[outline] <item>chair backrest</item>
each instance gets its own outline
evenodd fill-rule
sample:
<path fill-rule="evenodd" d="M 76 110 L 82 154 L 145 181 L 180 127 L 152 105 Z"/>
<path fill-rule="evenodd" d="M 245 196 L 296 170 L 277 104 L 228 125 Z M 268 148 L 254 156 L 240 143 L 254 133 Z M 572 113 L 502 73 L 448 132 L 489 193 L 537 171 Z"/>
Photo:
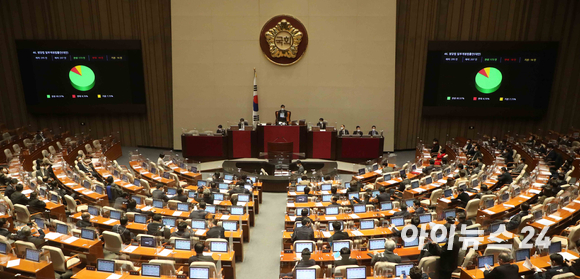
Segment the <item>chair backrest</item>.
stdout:
<path fill-rule="evenodd" d="M 576 242 L 580 237 L 580 225 L 576 225 L 578 226 L 573 226 L 570 230 L 568 237 L 570 245 L 569 249 L 573 249 L 576 248 Z"/>
<path fill-rule="evenodd" d="M 210 278 L 213 278 L 213 274 L 217 272 L 217 269 L 215 263 L 211 262 L 201 262 L 197 261 L 199 262 L 192 262 L 190 265 L 190 267 L 207 267 L 209 268 Z"/>
<path fill-rule="evenodd" d="M 54 149 L 54 145 L 53 147 L 52 145 L 48 147 L 49 152 L 53 155 L 57 155 L 55 154 L 57 153 L 55 147 Z"/>
<path fill-rule="evenodd" d="M 24 223 L 28 223 L 30 219 L 30 213 L 27 207 L 23 205 L 19 204 L 15 204 L 14 207 L 14 212 L 16 216 L 16 220 L 19 222 Z"/>
<path fill-rule="evenodd" d="M 85 148 L 88 153 L 93 153 L 93 150 L 90 144 L 86 143 L 88 144 L 85 144 Z"/>
<path fill-rule="evenodd" d="M 133 263 L 133 262 L 125 260 L 114 260 L 115 262 L 115 271 L 120 271 L 122 268 L 124 272 L 125 271 L 129 270 L 130 271 L 135 271 L 137 270 Z"/>
<path fill-rule="evenodd" d="M 60 272 L 65 272 L 67 271 L 66 260 L 62 251 L 60 248 L 55 247 L 48 245 L 46 245 L 42 248 L 49 251 L 53 266 L 55 271 Z"/>
<path fill-rule="evenodd" d="M 444 192 L 443 189 L 437 189 L 432 192 L 430 199 L 430 206 L 434 206 L 438 204 L 437 203 L 438 199 L 442 196 L 443 192 Z"/>
<path fill-rule="evenodd" d="M 342 273 L 346 273 L 346 269 L 348 268 L 355 267 L 360 267 L 357 265 L 345 265 L 343 266 L 337 266 L 334 271 L 334 275 L 343 275 L 343 278 L 347 277 Z"/>
<path fill-rule="evenodd" d="M 149 261 L 149 263 L 154 264 L 160 264 L 161 266 L 161 274 L 162 276 L 175 275 L 176 273 L 175 265 L 175 261 L 171 260 L 165 260 L 153 259 Z"/>
<path fill-rule="evenodd" d="M 24 255 L 26 248 L 27 248 L 35 250 L 37 249 L 34 243 L 25 241 L 18 240 L 14 243 L 15 245 L 16 251 L 18 255 Z"/>
<path fill-rule="evenodd" d="M 550 198 L 546 198 L 543 203 L 542 205 L 545 206 L 551 202 L 556 198 L 554 197 L 548 197 Z"/>
<path fill-rule="evenodd" d="M 518 227 L 517 232 L 521 233 L 521 230 L 525 227 L 527 226 L 529 221 L 533 220 L 533 215 L 529 214 L 521 218 L 520 225 Z"/>
<path fill-rule="evenodd" d="M 395 267 L 397 264 L 398 263 L 386 262 L 376 262 L 374 266 L 374 273 L 378 275 L 383 275 L 381 276 L 386 277 L 386 274 L 390 273 L 391 274 L 395 274 Z"/>
<path fill-rule="evenodd" d="M 9 198 L 10 197 L 4 196 L 4 200 L 6 203 L 6 205 L 7 203 L 9 208 L 13 213 L 14 209 L 14 206 L 12 202 Z"/>
<path fill-rule="evenodd" d="M 465 257 L 462 262 L 461 267 L 465 268 L 468 266 L 473 264 L 474 260 L 475 257 L 477 253 L 476 252 L 473 248 L 469 248 L 468 252 L 467 252 Z"/>
<path fill-rule="evenodd" d="M 104 249 L 108 251 L 110 251 L 114 253 L 118 253 L 121 251 L 122 247 L 122 240 L 121 236 L 117 233 L 116 233 L 109 231 L 103 231 L 103 236 L 105 244 Z"/>
<path fill-rule="evenodd" d="M 484 195 L 481 197 L 480 206 L 480 207 L 484 207 L 485 206 L 485 202 L 490 199 L 493 200 L 496 198 L 496 195 L 490 194 L 492 195 Z"/>
<path fill-rule="evenodd" d="M 0 235 L 0 243 L 4 243 L 6 245 L 7 249 L 7 253 L 11 253 L 13 250 L 12 245 L 8 239 L 7 237 L 3 236 Z"/>
<path fill-rule="evenodd" d="M 466 208 L 466 217 L 467 219 L 471 219 L 476 218 L 479 207 L 480 200 L 478 199 L 473 199 L 468 202 Z"/>
<path fill-rule="evenodd" d="M 422 258 L 418 265 L 418 267 L 422 269 L 424 273 L 428 275 L 432 279 L 439 279 L 438 268 L 440 257 L 438 256 L 428 256 L 430 257 L 426 257 Z"/>
<path fill-rule="evenodd" d="M 4 152 L 7 159 L 7 160 L 11 160 L 13 156 L 12 153 L 9 149 L 5 149 Z"/>
<path fill-rule="evenodd" d="M 552 279 L 562 279 L 575 278 L 575 274 L 571 272 L 566 272 L 568 273 L 565 273 L 553 276 Z"/>
<path fill-rule="evenodd" d="M 151 194 L 151 190 L 148 182 L 144 179 L 139 179 L 140 183 L 140 185 L 144 188 L 145 192 Z"/>
<path fill-rule="evenodd" d="M 19 154 L 21 151 L 21 149 L 19 145 L 17 144 L 13 144 L 13 148 L 15 152 L 15 153 Z"/>
<path fill-rule="evenodd" d="M 59 149 L 59 150 L 63 150 L 63 148 L 62 144 L 58 141 L 57 140 L 56 144 Z"/>

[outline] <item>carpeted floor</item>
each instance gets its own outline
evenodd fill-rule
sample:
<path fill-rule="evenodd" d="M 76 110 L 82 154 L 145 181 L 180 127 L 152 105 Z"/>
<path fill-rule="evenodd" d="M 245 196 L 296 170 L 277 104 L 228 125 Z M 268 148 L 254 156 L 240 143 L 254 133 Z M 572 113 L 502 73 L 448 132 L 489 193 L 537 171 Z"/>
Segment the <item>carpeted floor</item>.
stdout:
<path fill-rule="evenodd" d="M 250 232 L 250 242 L 244 244 L 245 257 L 243 262 L 236 262 L 236 273 L 238 279 L 271 278 L 278 278 L 280 263 L 279 259 L 282 248 L 282 233 L 284 226 L 284 221 L 286 198 L 286 193 L 263 193 L 263 202 L 260 206 L 260 214 L 256 215 L 255 225 Z M 139 148 L 138 152 L 145 157 L 150 159 L 156 161 L 160 153 L 170 152 L 171 151 L 149 148 Z M 414 161 L 415 151 L 401 151 L 396 153 L 397 157 L 396 160 L 397 165 L 401 165 L 408 161 Z M 133 147 L 123 147 L 123 156 L 117 160 L 119 164 L 128 165 L 130 157 L 130 152 L 138 150 Z M 211 176 L 212 172 L 207 172 L 201 171 L 204 179 Z M 342 181 L 347 181 L 352 177 L 349 175 L 341 175 Z M 182 152 L 174 152 L 180 156 Z"/>

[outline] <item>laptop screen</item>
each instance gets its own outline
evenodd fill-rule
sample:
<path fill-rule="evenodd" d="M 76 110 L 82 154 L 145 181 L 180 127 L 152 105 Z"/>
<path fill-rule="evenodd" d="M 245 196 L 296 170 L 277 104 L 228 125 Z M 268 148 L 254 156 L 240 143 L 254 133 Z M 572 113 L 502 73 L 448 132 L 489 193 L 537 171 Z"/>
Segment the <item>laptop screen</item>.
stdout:
<path fill-rule="evenodd" d="M 159 277 L 161 276 L 161 265 L 157 264 L 142 264 L 141 269 L 141 274 L 142 276 Z"/>
<path fill-rule="evenodd" d="M 91 186 L 90 182 L 86 180 L 84 180 L 83 183 L 83 187 L 87 189 L 89 189 Z"/>
<path fill-rule="evenodd" d="M 456 217 L 456 213 L 455 209 L 451 209 L 449 210 L 445 210 L 444 213 L 444 217 L 446 218 L 450 216 L 455 218 Z"/>
<path fill-rule="evenodd" d="M 191 241 L 187 239 L 176 239 L 175 242 L 175 249 L 178 250 L 191 250 Z"/>
<path fill-rule="evenodd" d="M 37 224 L 40 229 L 44 229 L 45 228 L 45 224 L 44 219 L 39 218 L 36 218 L 32 220 Z"/>
<path fill-rule="evenodd" d="M 419 216 L 420 218 L 420 222 L 421 224 L 426 223 L 430 223 L 432 220 L 432 215 L 430 214 L 423 214 Z"/>
<path fill-rule="evenodd" d="M 121 211 L 112 210 L 111 212 L 110 210 L 110 219 L 120 220 L 122 213 Z"/>
<path fill-rule="evenodd" d="M 419 187 L 420 185 L 418 180 L 412 180 L 411 183 L 411 188 L 414 189 Z"/>
<path fill-rule="evenodd" d="M 384 181 L 388 181 L 391 180 L 391 174 L 385 174 L 383 177 Z"/>
<path fill-rule="evenodd" d="M 215 201 L 216 200 L 223 201 L 224 199 L 224 194 L 220 193 L 213 193 L 213 197 Z"/>
<path fill-rule="evenodd" d="M 434 183 L 433 182 L 432 178 L 431 176 L 427 176 L 425 179 L 425 183 L 428 184 Z"/>
<path fill-rule="evenodd" d="M 215 252 L 227 252 L 227 242 L 211 242 L 210 245 L 210 251 Z"/>
<path fill-rule="evenodd" d="M 396 226 L 404 226 L 405 222 L 404 224 L 404 217 L 394 217 L 390 219 L 391 223 L 392 224 Z"/>
<path fill-rule="evenodd" d="M 561 242 L 553 242 L 549 247 L 549 254 L 553 254 L 556 253 L 561 252 Z"/>
<path fill-rule="evenodd" d="M 419 238 L 417 237 L 413 238 L 412 240 L 408 241 L 404 241 L 404 247 L 411 247 L 418 246 L 419 244 Z"/>
<path fill-rule="evenodd" d="M 177 205 L 177 210 L 180 211 L 189 211 L 189 204 L 187 203 L 180 203 L 178 204 Z"/>
<path fill-rule="evenodd" d="M 163 217 L 162 220 L 163 225 L 171 228 L 175 227 L 176 223 L 176 218 L 168 217 Z"/>
<path fill-rule="evenodd" d="M 167 191 L 167 195 L 176 195 L 177 191 L 177 189 L 173 188 L 168 188 Z"/>
<path fill-rule="evenodd" d="M 500 233 L 504 230 L 501 229 L 503 223 L 494 223 L 490 225 L 490 233 Z M 505 229 L 505 226 L 504 227 Z"/>
<path fill-rule="evenodd" d="M 340 252 L 341 249 L 345 247 L 350 249 L 350 241 L 335 241 L 332 243 L 333 251 L 334 252 Z"/>
<path fill-rule="evenodd" d="M 82 228 L 81 231 L 81 237 L 82 239 L 93 240 L 95 239 L 95 232 L 94 230 Z"/>
<path fill-rule="evenodd" d="M 375 222 L 373 221 L 375 220 L 361 220 L 360 225 L 360 229 L 363 230 L 370 229 L 374 229 Z"/>
<path fill-rule="evenodd" d="M 115 262 L 111 260 L 98 259 L 97 262 L 97 271 L 113 273 L 115 269 Z"/>
<path fill-rule="evenodd" d="M 68 234 L 68 229 L 69 229 L 67 225 L 63 224 L 57 224 L 56 227 L 56 232 L 63 234 Z"/>
<path fill-rule="evenodd" d="M 203 220 L 193 220 L 192 219 L 191 224 L 192 229 L 205 229 L 206 222 Z"/>
<path fill-rule="evenodd" d="M 164 177 L 162 178 L 169 179 L 170 175 L 170 173 L 168 172 L 164 172 L 162 176 Z"/>
<path fill-rule="evenodd" d="M 383 202 L 379 205 L 381 205 L 381 210 L 383 211 L 388 210 L 392 210 L 393 208 L 392 202 Z"/>
<path fill-rule="evenodd" d="M 366 278 L 366 267 L 352 267 L 346 269 L 346 279 L 362 279 Z"/>
<path fill-rule="evenodd" d="M 222 225 L 224 229 L 224 230 L 229 231 L 237 231 L 237 227 L 238 223 L 237 221 L 222 221 Z"/>
<path fill-rule="evenodd" d="M 216 212 L 216 206 L 214 205 L 206 205 L 205 211 L 210 213 L 215 214 Z"/>
<path fill-rule="evenodd" d="M 541 210 L 537 210 L 533 212 L 534 219 L 537 220 L 541 219 L 543 216 L 543 211 Z"/>
<path fill-rule="evenodd" d="M 28 260 L 38 262 L 40 261 L 40 251 L 32 249 L 27 248 L 25 252 L 25 259 Z"/>
<path fill-rule="evenodd" d="M 490 208 L 494 206 L 494 202 L 496 202 L 492 199 L 489 199 L 485 201 L 485 206 L 486 208 Z"/>
<path fill-rule="evenodd" d="M 344 185 L 346 189 L 349 189 L 351 186 L 350 182 L 345 182 Z"/>
<path fill-rule="evenodd" d="M 350 193 L 348 194 L 349 200 L 354 200 L 352 199 L 356 198 L 358 199 L 359 197 L 359 193 Z"/>
<path fill-rule="evenodd" d="M 380 250 L 384 249 L 385 241 L 385 239 L 371 239 L 368 244 L 369 250 Z"/>
<path fill-rule="evenodd" d="M 354 205 L 353 208 L 353 212 L 356 213 L 365 213 L 366 211 L 366 205 L 362 204 L 363 205 Z"/>
<path fill-rule="evenodd" d="M 321 190 L 324 191 L 330 191 L 332 187 L 332 184 L 322 184 L 321 186 Z"/>
<path fill-rule="evenodd" d="M 223 190 L 227 190 L 229 188 L 229 184 L 227 183 L 219 183 L 218 188 Z"/>
<path fill-rule="evenodd" d="M 191 198 L 196 198 L 197 194 L 197 192 L 195 191 L 188 191 L 188 197 Z"/>
<path fill-rule="evenodd" d="M 153 200 L 152 204 L 154 208 L 161 208 L 165 207 L 163 205 L 163 201 L 161 200 Z"/>
<path fill-rule="evenodd" d="M 59 197 L 56 195 L 52 194 L 51 197 L 51 201 L 54 203 L 59 203 Z"/>
<path fill-rule="evenodd" d="M 405 203 L 407 207 L 413 207 L 414 203 L 414 199 L 408 199 L 404 201 L 406 202 Z"/>
<path fill-rule="evenodd" d="M 134 217 L 134 221 L 135 223 L 146 224 L 147 222 L 147 216 L 143 214 L 135 214 Z"/>
<path fill-rule="evenodd" d="M 491 268 L 494 264 L 494 255 L 487 255 L 489 256 L 484 256 L 478 257 L 478 268 L 485 268 L 485 266 L 486 264 L 490 266 Z"/>
<path fill-rule="evenodd" d="M 7 247 L 6 243 L 0 243 L 0 254 L 7 254 Z"/>
<path fill-rule="evenodd" d="M 414 266 L 411 264 L 400 264 L 395 266 L 395 275 L 398 277 L 402 275 L 405 275 L 402 277 L 404 277 L 410 273 L 410 269 Z"/>
<path fill-rule="evenodd" d="M 295 270 L 295 278 L 298 279 L 316 279 L 316 269 L 308 268 L 298 268 L 296 269 Z"/>
<path fill-rule="evenodd" d="M 203 187 L 207 186 L 207 181 L 203 180 L 198 180 L 197 182 L 197 186 L 199 187 Z"/>
<path fill-rule="evenodd" d="M 141 204 L 142 202 L 142 201 L 141 197 L 135 195 L 134 194 L 131 198 L 136 201 L 137 204 Z"/>
<path fill-rule="evenodd" d="M 209 271 L 209 267 L 190 267 L 189 278 L 192 279 L 208 279 L 210 278 Z"/>
<path fill-rule="evenodd" d="M 238 194 L 238 201 L 241 202 L 249 202 L 250 200 L 250 195 L 246 194 Z"/>
<path fill-rule="evenodd" d="M 234 177 L 233 174 L 225 174 L 224 176 L 224 180 L 233 180 Z"/>
<path fill-rule="evenodd" d="M 445 190 L 444 191 L 444 197 L 451 197 L 453 195 L 453 191 L 451 189 L 447 189 Z"/>
<path fill-rule="evenodd" d="M 335 206 L 330 206 L 332 207 L 327 207 L 326 210 L 326 215 L 337 215 L 339 211 L 339 207 Z"/>
<path fill-rule="evenodd" d="M 238 206 L 232 206 L 230 212 L 233 215 L 243 215 L 244 213 L 244 207 Z"/>
<path fill-rule="evenodd" d="M 527 258 L 530 258 L 530 249 L 520 249 L 516 251 L 516 261 L 523 261 Z"/>
<path fill-rule="evenodd" d="M 99 194 L 103 194 L 103 187 L 99 185 L 96 185 L 95 188 L 95 192 Z"/>
<path fill-rule="evenodd" d="M 405 177 L 406 173 L 406 170 L 403 169 L 399 171 L 399 176 L 401 177 Z"/>
<path fill-rule="evenodd" d="M 314 243 L 310 242 L 299 242 L 295 243 L 294 251 L 301 254 L 304 249 L 308 249 L 311 253 L 314 252 Z"/>
<path fill-rule="evenodd" d="M 366 172 L 366 168 L 361 168 L 358 170 L 358 174 L 361 175 L 365 174 Z"/>
<path fill-rule="evenodd" d="M 146 247 L 154 247 L 156 246 L 154 237 L 142 236 L 140 240 L 141 240 L 141 246 Z"/>
<path fill-rule="evenodd" d="M 296 187 L 296 191 L 299 192 L 304 192 L 304 190 L 306 186 L 307 185 L 297 185 Z"/>
<path fill-rule="evenodd" d="M 139 179 L 134 179 L 133 184 L 133 185 L 138 186 L 140 186 L 140 182 L 141 183 Z"/>

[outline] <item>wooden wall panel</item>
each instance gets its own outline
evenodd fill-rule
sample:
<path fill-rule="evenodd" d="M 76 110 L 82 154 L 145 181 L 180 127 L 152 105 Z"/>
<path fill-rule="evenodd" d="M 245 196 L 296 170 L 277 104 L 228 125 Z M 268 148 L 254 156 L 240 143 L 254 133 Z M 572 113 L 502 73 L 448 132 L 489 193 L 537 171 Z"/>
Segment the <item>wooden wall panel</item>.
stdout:
<path fill-rule="evenodd" d="M 30 130 L 47 127 L 56 132 L 68 130 L 72 133 L 89 133 L 94 137 L 101 137 L 111 134 L 118 135 L 123 145 L 130 146 L 142 145 L 169 148 L 173 147 L 171 56 L 171 29 L 170 0 L 150 0 L 144 1 L 122 0 L 19 0 L 17 1 L 0 1 L 0 123 L 5 123 L 9 129 L 28 125 Z M 142 40 L 143 59 L 147 100 L 147 113 L 139 115 L 82 115 L 78 116 L 54 115 L 34 115 L 27 113 L 22 88 L 15 44 L 17 39 L 95 39 L 138 39 Z M 80 126 L 81 121 L 87 126 Z"/>
<path fill-rule="evenodd" d="M 415 147 L 418 139 L 429 141 L 436 137 L 443 141 L 456 136 L 475 137 L 483 135 L 524 134 L 531 131 L 542 134 L 550 130 L 565 132 L 571 127 L 580 127 L 580 78 L 580 2 L 573 0 L 538 0 L 534 1 L 518 0 L 399 0 L 397 4 L 396 90 L 395 149 L 410 149 Z M 560 41 L 560 46 L 549 109 L 542 119 L 527 119 L 515 118 L 505 115 L 492 118 L 474 118 L 467 115 L 459 115 L 451 117 L 433 117 L 425 118 L 421 116 L 427 45 L 429 40 L 552 41 Z M 475 126 L 474 130 L 469 130 L 468 126 Z"/>

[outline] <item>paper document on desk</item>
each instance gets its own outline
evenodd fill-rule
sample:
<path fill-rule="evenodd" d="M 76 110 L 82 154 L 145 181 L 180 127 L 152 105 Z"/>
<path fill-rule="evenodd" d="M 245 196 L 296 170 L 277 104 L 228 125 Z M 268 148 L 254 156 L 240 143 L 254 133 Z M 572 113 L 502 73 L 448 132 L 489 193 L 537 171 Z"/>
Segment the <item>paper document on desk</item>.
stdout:
<path fill-rule="evenodd" d="M 195 233 L 196 236 L 203 236 L 206 232 L 208 230 L 202 229 L 198 229 Z"/>
<path fill-rule="evenodd" d="M 503 205 L 504 207 L 513 208 L 515 207 L 515 205 L 507 204 L 504 203 Z"/>
<path fill-rule="evenodd" d="M 163 250 L 157 254 L 159 255 L 157 256 L 167 256 L 173 251 L 169 249 L 165 249 Z"/>
<path fill-rule="evenodd" d="M 63 234 L 55 232 L 50 232 L 46 234 L 45 233 L 45 238 L 52 240 L 53 240 L 63 235 Z"/>
<path fill-rule="evenodd" d="M 184 212 L 180 211 L 174 211 L 172 215 L 173 216 L 182 216 L 180 215 Z"/>
<path fill-rule="evenodd" d="M 541 176 L 542 175 L 550 176 L 553 174 L 551 172 L 547 171 L 540 171 Z"/>
<path fill-rule="evenodd" d="M 530 197 L 524 195 L 520 195 L 518 196 L 527 200 L 528 199 L 530 199 Z"/>
<path fill-rule="evenodd" d="M 134 251 L 138 248 L 138 246 L 132 245 L 128 246 L 122 251 L 129 253 L 130 253 Z"/>
<path fill-rule="evenodd" d="M 96 192 L 89 190 L 87 191 L 81 192 L 85 195 L 89 195 Z"/>
<path fill-rule="evenodd" d="M 488 237 L 488 240 L 498 243 L 500 243 L 504 241 L 503 239 L 493 236 L 489 236 L 491 237 Z"/>
<path fill-rule="evenodd" d="M 20 263 L 20 259 L 15 259 L 17 260 L 12 260 L 8 261 L 6 267 L 9 268 L 14 266 L 18 266 Z"/>
<path fill-rule="evenodd" d="M 223 201 L 219 200 L 214 200 L 213 203 L 214 205 L 218 205 Z"/>
<path fill-rule="evenodd" d="M 574 213 L 575 211 L 575 210 L 571 208 L 564 207 L 561 209 L 563 209 L 569 212 Z"/>
<path fill-rule="evenodd" d="M 451 202 L 451 200 L 446 198 L 440 198 L 440 200 L 444 202 L 449 203 Z"/>
<path fill-rule="evenodd" d="M 57 175 L 57 178 L 61 179 L 66 178 L 66 175 L 62 174 L 63 175 Z"/>
<path fill-rule="evenodd" d="M 246 206 L 246 202 L 237 202 L 237 206 Z"/>
<path fill-rule="evenodd" d="M 331 237 L 331 233 L 327 231 L 323 231 L 322 233 L 324 238 L 328 238 Z"/>
<path fill-rule="evenodd" d="M 287 203 L 287 207 L 295 207 L 295 204 L 293 203 Z"/>
<path fill-rule="evenodd" d="M 317 207 L 323 207 L 323 204 L 320 202 L 316 202 L 315 205 Z"/>
<path fill-rule="evenodd" d="M 557 254 L 559 254 L 563 256 L 565 260 L 569 261 L 578 259 L 579 258 L 573 255 L 568 252 L 560 252 Z"/>
<path fill-rule="evenodd" d="M 32 193 L 33 191 L 34 190 L 26 189 L 28 190 L 24 190 L 23 189 L 22 194 L 26 195 Z"/>
<path fill-rule="evenodd" d="M 349 214 L 349 217 L 354 218 L 352 219 L 356 219 L 361 218 L 356 214 Z"/>
<path fill-rule="evenodd" d="M 111 224 L 115 222 L 116 221 L 118 220 L 113 219 L 109 219 L 111 220 L 108 220 L 102 223 L 107 224 Z"/>
<path fill-rule="evenodd" d="M 337 218 L 333 216 L 326 216 L 326 218 L 325 216 L 326 220 L 337 220 Z"/>
<path fill-rule="evenodd" d="M 352 234 L 356 236 L 363 236 L 364 234 L 357 230 L 358 231 L 351 231 Z"/>
<path fill-rule="evenodd" d="M 122 277 L 122 274 L 113 274 L 109 275 L 106 279 L 118 279 Z"/>
<path fill-rule="evenodd" d="M 289 216 L 289 219 L 294 222 L 296 220 L 296 216 Z"/>
<path fill-rule="evenodd" d="M 541 183 L 535 182 L 531 184 L 533 185 L 531 186 L 537 187 L 541 187 L 545 184 Z"/>
<path fill-rule="evenodd" d="M 149 211 L 153 208 L 150 206 L 146 206 L 141 209 L 143 211 Z"/>
<path fill-rule="evenodd" d="M 289 192 L 289 195 L 292 196 L 296 196 L 297 195 L 296 192 Z"/>
<path fill-rule="evenodd" d="M 528 191 L 535 194 L 539 194 L 542 192 L 540 190 L 532 189 L 531 189 Z"/>
<path fill-rule="evenodd" d="M 447 183 L 447 180 L 443 179 L 441 179 L 436 182 L 440 183 Z"/>
<path fill-rule="evenodd" d="M 391 180 L 393 179 L 386 181 L 387 183 L 392 184 L 398 183 L 398 181 L 396 180 Z"/>
<path fill-rule="evenodd" d="M 70 244 L 79 239 L 79 238 L 72 236 L 63 241 L 64 242 Z"/>
<path fill-rule="evenodd" d="M 573 202 L 578 203 L 580 203 L 580 200 L 575 200 L 577 199 L 573 200 Z"/>
<path fill-rule="evenodd" d="M 549 215 L 548 217 L 558 220 L 558 221 L 562 219 L 562 217 L 556 216 L 552 214 L 553 215 Z"/>
<path fill-rule="evenodd" d="M 74 186 L 78 184 L 73 182 L 67 182 L 69 183 L 65 183 L 65 185 L 70 186 Z"/>
<path fill-rule="evenodd" d="M 494 212 L 488 209 L 484 209 L 486 210 L 481 210 L 484 212 L 490 215 L 496 214 Z"/>
<path fill-rule="evenodd" d="M 554 222 L 546 219 L 543 219 L 539 220 L 536 222 L 546 226 L 550 226 L 556 223 Z"/>
<path fill-rule="evenodd" d="M 222 215 L 220 218 L 220 220 L 228 220 L 230 217 L 230 215 Z"/>

